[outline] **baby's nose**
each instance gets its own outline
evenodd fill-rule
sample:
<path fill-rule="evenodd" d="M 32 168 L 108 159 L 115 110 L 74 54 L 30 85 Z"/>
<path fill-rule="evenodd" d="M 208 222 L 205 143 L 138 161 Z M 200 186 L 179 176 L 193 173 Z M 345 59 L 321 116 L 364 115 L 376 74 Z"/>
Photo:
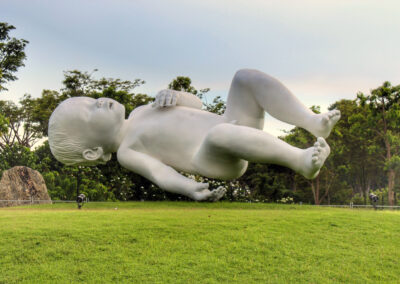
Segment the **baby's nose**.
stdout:
<path fill-rule="evenodd" d="M 97 107 L 100 108 L 103 106 L 104 102 L 104 101 L 99 99 L 98 101 L 97 99 Z"/>

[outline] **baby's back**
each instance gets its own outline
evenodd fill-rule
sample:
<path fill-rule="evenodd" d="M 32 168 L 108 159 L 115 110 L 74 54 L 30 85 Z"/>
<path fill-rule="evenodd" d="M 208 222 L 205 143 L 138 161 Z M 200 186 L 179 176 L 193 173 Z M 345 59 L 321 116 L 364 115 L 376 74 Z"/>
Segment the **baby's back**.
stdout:
<path fill-rule="evenodd" d="M 218 124 L 226 122 L 223 116 L 192 108 L 180 106 L 160 108 L 153 108 L 150 104 L 134 110 L 129 117 L 129 131 L 120 147 L 127 147 L 147 154 L 178 170 L 193 172 L 194 170 L 191 164 L 193 155 L 197 152 L 200 146 L 210 129 Z"/>

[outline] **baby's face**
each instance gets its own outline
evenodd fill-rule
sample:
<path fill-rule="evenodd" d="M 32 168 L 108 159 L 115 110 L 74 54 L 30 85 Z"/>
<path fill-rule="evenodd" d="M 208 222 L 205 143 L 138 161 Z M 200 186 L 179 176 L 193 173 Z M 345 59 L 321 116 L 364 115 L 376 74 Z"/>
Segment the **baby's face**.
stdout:
<path fill-rule="evenodd" d="M 97 146 L 102 146 L 112 142 L 116 138 L 125 118 L 125 110 L 124 106 L 114 100 L 107 98 L 94 99 L 85 97 L 78 97 L 76 98 L 72 98 L 71 105 L 67 106 L 72 109 L 70 110 L 80 117 L 78 120 L 72 121 L 70 126 L 78 131 L 84 131 L 85 137 L 87 140 L 88 144 L 93 144 Z"/>

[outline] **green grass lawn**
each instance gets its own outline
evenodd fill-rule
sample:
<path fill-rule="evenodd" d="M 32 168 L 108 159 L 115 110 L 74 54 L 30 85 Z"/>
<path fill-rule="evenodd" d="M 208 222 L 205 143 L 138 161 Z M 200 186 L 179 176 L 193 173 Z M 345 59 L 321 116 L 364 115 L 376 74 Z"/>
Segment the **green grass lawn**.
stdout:
<path fill-rule="evenodd" d="M 129 203 L 89 203 L 81 210 L 77 210 L 75 204 L 43 205 L 0 209 L 0 283 L 28 282 L 33 283 L 108 283 L 112 282 L 141 283 L 331 283 L 400 282 L 400 212 L 310 207 L 303 206 L 229 203 L 133 202 Z"/>

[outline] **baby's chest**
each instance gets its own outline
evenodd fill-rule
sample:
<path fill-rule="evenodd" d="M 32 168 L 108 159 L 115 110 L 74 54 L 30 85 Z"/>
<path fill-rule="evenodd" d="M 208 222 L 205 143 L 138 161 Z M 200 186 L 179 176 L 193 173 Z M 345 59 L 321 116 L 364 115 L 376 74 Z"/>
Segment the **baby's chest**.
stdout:
<path fill-rule="evenodd" d="M 203 140 L 204 134 L 199 128 L 182 127 L 182 125 L 177 125 L 167 124 L 162 121 L 150 123 L 148 120 L 147 122 L 131 127 L 128 131 L 121 146 L 137 151 L 146 153 L 152 156 L 160 157 L 174 155 L 186 155 L 186 153 L 195 151 Z"/>
<path fill-rule="evenodd" d="M 177 108 L 172 109 L 167 109 L 159 111 L 151 111 L 143 112 L 143 115 L 138 116 L 133 119 L 126 138 L 131 147 L 140 147 L 144 150 L 161 155 L 192 153 L 198 149 L 212 127 L 220 123 L 220 117 L 204 112 L 196 111 L 186 108 Z"/>

